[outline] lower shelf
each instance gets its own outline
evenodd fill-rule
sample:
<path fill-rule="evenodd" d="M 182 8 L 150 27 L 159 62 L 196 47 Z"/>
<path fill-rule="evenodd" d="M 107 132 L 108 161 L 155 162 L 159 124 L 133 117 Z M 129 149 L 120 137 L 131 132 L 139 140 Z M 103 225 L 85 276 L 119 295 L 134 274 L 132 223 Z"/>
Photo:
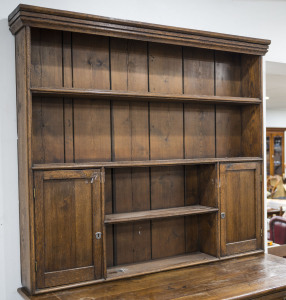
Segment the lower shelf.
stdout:
<path fill-rule="evenodd" d="M 107 269 L 107 278 L 110 279 L 123 278 L 152 273 L 173 269 L 211 262 L 219 260 L 219 259 L 213 256 L 200 252 L 197 252 L 189 254 L 163 259 L 153 260 L 134 264 L 117 266 L 113 267 Z"/>

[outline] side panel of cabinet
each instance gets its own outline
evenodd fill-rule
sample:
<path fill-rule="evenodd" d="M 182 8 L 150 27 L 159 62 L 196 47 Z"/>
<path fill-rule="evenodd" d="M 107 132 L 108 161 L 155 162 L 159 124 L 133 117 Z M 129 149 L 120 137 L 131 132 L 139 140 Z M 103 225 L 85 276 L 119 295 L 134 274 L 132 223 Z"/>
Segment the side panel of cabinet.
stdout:
<path fill-rule="evenodd" d="M 77 171 L 69 170 L 67 171 L 56 171 L 36 172 L 34 177 L 35 185 L 35 231 L 37 271 L 36 276 L 36 284 L 37 288 L 43 288 L 102 278 L 103 274 L 102 259 L 103 239 L 95 239 L 95 232 L 102 232 L 102 219 L 100 174 L 100 170 Z"/>
<path fill-rule="evenodd" d="M 236 163 L 234 164 L 222 164 L 220 167 L 220 188 L 221 210 L 221 256 L 226 256 L 258 249 L 262 249 L 262 239 L 261 235 L 262 221 L 261 188 L 260 176 L 261 172 L 261 163 Z"/>

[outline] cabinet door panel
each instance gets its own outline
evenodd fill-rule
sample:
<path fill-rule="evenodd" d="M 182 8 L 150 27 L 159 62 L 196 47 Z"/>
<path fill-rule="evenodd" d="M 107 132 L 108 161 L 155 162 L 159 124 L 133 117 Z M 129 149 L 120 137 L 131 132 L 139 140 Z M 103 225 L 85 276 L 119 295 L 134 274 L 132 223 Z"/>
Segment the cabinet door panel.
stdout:
<path fill-rule="evenodd" d="M 235 164 L 222 164 L 220 167 L 220 178 L 221 186 L 220 190 L 221 202 L 221 214 L 225 214 L 221 216 L 221 254 L 222 256 L 245 252 L 254 250 L 261 249 L 261 224 L 262 219 L 261 202 L 260 163 L 237 163 Z"/>
<path fill-rule="evenodd" d="M 100 172 L 97 170 L 90 170 L 86 171 L 57 171 L 35 172 L 35 216 L 36 234 L 37 288 L 41 288 L 90 280 L 97 279 L 102 277 L 102 239 L 99 240 L 95 239 L 95 232 L 102 232 L 101 203 Z"/>

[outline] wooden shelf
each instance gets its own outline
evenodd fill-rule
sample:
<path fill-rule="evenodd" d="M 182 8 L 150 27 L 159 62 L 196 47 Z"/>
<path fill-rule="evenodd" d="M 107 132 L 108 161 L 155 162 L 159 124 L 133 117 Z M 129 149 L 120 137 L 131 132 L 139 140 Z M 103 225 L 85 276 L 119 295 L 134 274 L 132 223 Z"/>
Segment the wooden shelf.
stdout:
<path fill-rule="evenodd" d="M 217 258 L 204 253 L 199 252 L 195 252 L 190 254 L 177 256 L 169 258 L 163 259 L 153 260 L 145 262 L 135 264 L 118 266 L 112 267 L 107 269 L 107 279 L 114 279 L 118 278 L 119 279 L 123 277 L 132 277 L 138 275 L 148 274 L 156 272 L 184 267 L 189 266 L 211 262 L 219 260 Z"/>
<path fill-rule="evenodd" d="M 194 205 L 192 206 L 176 207 L 174 208 L 160 209 L 144 211 L 134 212 L 125 213 L 111 214 L 105 216 L 105 224 L 113 224 L 131 222 L 144 220 L 164 218 L 180 216 L 184 216 L 210 213 L 218 211 L 218 208 L 209 207 L 200 205 Z"/>
<path fill-rule="evenodd" d="M 160 160 L 131 161 L 96 162 L 74 163 L 60 163 L 38 164 L 34 164 L 32 168 L 34 170 L 43 170 L 66 169 L 80 169 L 99 168 L 103 167 L 108 168 L 138 167 L 166 166 L 179 165 L 205 164 L 208 164 L 220 162 L 224 163 L 225 162 L 245 162 L 262 161 L 262 157 L 235 157 L 231 158 L 210 158 L 188 159 L 182 159 Z"/>
<path fill-rule="evenodd" d="M 258 98 L 236 97 L 219 96 L 199 95 L 166 94 L 158 93 L 143 93 L 122 91 L 108 90 L 85 89 L 73 88 L 54 88 L 34 87 L 30 89 L 33 95 L 38 96 L 66 97 L 106 99 L 108 100 L 139 101 L 156 101 L 189 102 L 199 102 L 201 103 L 206 102 L 225 103 L 248 104 L 260 104 L 261 100 Z"/>

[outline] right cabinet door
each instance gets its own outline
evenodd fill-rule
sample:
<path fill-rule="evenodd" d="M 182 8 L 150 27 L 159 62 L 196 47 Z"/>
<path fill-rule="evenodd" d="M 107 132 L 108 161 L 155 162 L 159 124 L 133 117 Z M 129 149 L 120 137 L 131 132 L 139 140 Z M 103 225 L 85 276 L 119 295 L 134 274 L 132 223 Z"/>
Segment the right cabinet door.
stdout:
<path fill-rule="evenodd" d="M 253 162 L 249 163 L 220 164 L 220 192 L 221 226 L 221 256 L 231 255 L 250 251 L 262 248 L 262 218 L 261 183 L 260 179 L 261 169 L 261 164 L 257 162 Z"/>

